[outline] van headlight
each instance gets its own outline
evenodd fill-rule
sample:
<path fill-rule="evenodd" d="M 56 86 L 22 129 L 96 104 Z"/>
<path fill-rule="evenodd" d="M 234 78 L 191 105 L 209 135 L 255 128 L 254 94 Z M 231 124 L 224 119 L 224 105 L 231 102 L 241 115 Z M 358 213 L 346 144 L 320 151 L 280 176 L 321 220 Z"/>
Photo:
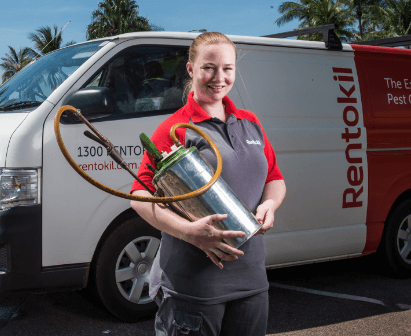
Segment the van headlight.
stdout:
<path fill-rule="evenodd" d="M 0 211 L 9 209 L 18 206 L 28 206 L 40 204 L 41 197 L 40 196 L 40 184 L 41 178 L 40 169 L 0 169 Z"/>

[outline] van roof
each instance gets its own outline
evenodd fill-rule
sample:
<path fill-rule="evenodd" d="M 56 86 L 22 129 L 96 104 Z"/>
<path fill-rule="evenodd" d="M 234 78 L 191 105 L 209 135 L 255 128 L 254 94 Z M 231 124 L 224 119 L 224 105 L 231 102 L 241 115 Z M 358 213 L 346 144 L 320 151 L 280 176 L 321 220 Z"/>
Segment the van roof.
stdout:
<path fill-rule="evenodd" d="M 277 46 L 294 47 L 310 49 L 319 49 L 326 50 L 325 43 L 318 41 L 313 41 L 295 40 L 279 38 L 259 37 L 235 35 L 227 35 L 227 37 L 235 43 L 255 45 L 264 45 Z M 183 39 L 192 40 L 201 33 L 185 32 L 161 31 L 151 31 L 149 32 L 136 32 L 123 34 L 109 38 L 103 38 L 108 40 L 123 39 L 152 38 Z M 343 44 L 343 51 L 352 51 L 350 44 Z"/>

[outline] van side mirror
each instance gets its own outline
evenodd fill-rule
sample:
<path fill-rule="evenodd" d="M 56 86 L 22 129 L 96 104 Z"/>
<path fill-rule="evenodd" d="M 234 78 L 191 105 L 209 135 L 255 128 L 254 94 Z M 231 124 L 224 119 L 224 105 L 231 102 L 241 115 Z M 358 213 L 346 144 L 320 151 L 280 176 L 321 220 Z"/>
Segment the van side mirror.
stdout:
<path fill-rule="evenodd" d="M 87 119 L 91 120 L 108 116 L 112 114 L 114 110 L 113 100 L 111 90 L 105 87 L 88 87 L 79 90 L 71 94 L 63 100 L 63 105 L 70 105 L 81 110 L 81 112 Z M 80 120 L 73 115 L 74 114 L 64 112 L 61 119 L 63 123 L 76 123 Z"/>

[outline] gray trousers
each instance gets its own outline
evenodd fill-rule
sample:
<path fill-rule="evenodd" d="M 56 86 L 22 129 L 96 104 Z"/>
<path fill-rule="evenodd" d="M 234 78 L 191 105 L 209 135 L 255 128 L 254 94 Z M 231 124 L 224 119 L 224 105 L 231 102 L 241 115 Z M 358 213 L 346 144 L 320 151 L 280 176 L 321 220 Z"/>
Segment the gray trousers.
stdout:
<path fill-rule="evenodd" d="M 223 303 L 210 305 L 199 304 L 177 298 L 162 295 L 161 290 L 155 300 L 159 306 L 155 321 L 156 336 L 194 335 L 197 336 L 265 336 L 266 330 L 268 315 L 268 291 L 251 296 Z"/>

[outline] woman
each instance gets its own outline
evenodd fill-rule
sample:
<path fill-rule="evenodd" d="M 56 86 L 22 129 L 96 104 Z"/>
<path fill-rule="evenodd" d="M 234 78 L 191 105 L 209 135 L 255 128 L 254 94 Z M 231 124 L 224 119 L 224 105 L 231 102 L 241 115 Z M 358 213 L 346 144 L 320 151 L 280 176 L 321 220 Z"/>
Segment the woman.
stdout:
<path fill-rule="evenodd" d="M 187 221 L 163 206 L 132 201 L 131 205 L 141 217 L 162 232 L 162 242 L 151 271 L 150 295 L 159 305 L 155 326 L 157 335 L 175 335 L 179 334 L 200 335 L 265 335 L 268 312 L 268 284 L 264 263 L 266 255 L 262 235 L 256 235 L 242 245 L 240 250 L 225 244 L 222 239 L 241 237 L 245 235 L 242 231 L 222 231 L 215 228 L 212 224 L 227 218 L 223 213 L 206 217 L 194 222 Z M 153 134 L 152 140 L 160 150 L 169 151 L 172 144 L 169 134 L 171 126 L 178 122 L 189 122 L 201 128 L 214 140 L 223 157 L 223 168 L 222 177 L 235 193 L 252 212 L 256 212 L 256 217 L 262 224 L 262 229 L 258 232 L 263 234 L 273 226 L 274 214 L 285 196 L 285 184 L 276 163 L 275 154 L 258 120 L 251 112 L 237 109 L 227 96 L 235 81 L 236 59 L 235 45 L 224 34 L 211 32 L 199 35 L 190 46 L 187 70 L 192 80 L 190 84 L 191 91 L 186 105 L 163 122 Z M 175 134 L 186 147 L 196 146 L 209 163 L 216 167 L 216 159 L 208 144 L 193 131 L 179 128 Z M 138 173 L 140 178 L 151 186 L 152 172 L 145 167 L 145 162 L 153 165 L 146 153 Z M 132 194 L 149 196 L 135 180 L 132 189 Z"/>

